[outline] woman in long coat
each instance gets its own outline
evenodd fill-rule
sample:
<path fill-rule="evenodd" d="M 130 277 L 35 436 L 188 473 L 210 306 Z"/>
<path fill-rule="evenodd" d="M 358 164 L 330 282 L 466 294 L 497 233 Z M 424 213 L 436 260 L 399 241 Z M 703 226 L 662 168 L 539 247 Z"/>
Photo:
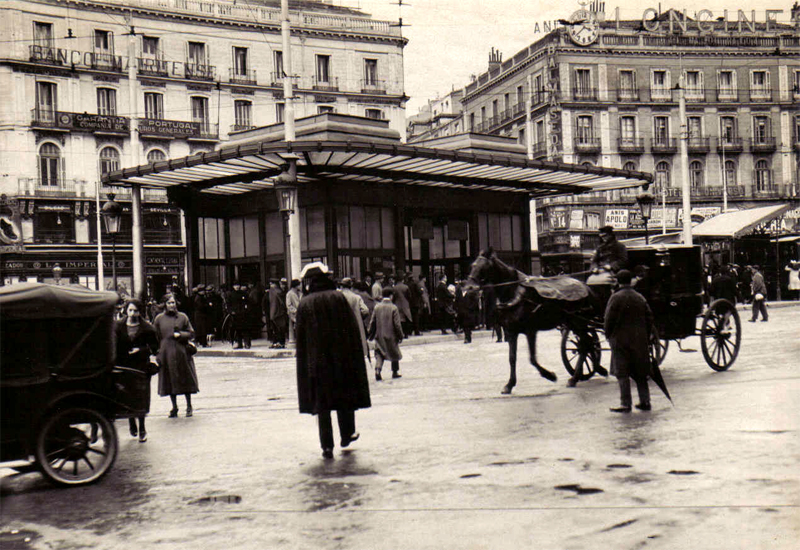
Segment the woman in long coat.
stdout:
<path fill-rule="evenodd" d="M 191 395 L 200 391 L 194 363 L 192 357 L 188 354 L 187 344 L 194 336 L 194 331 L 188 318 L 184 313 L 177 311 L 177 305 L 174 295 L 168 294 L 165 298 L 165 311 L 156 317 L 154 324 L 159 340 L 158 361 L 161 367 L 159 373 L 159 396 L 169 395 L 172 403 L 172 409 L 168 417 L 173 418 L 178 416 L 177 394 L 183 394 L 186 399 L 186 416 L 190 418 L 193 414 Z"/>
<path fill-rule="evenodd" d="M 116 344 L 116 364 L 139 371 L 147 375 L 147 383 L 144 389 L 146 393 L 145 401 L 146 405 L 145 413 L 149 413 L 150 401 L 150 356 L 155 354 L 158 347 L 158 341 L 155 328 L 142 315 L 144 308 L 141 302 L 137 300 L 128 300 L 124 310 L 126 315 L 125 319 L 116 322 L 115 328 Z M 130 432 L 133 437 L 139 437 L 139 442 L 145 442 L 147 438 L 145 423 L 145 414 L 138 417 L 138 430 L 135 418 L 129 418 L 129 424 Z"/>
<path fill-rule="evenodd" d="M 325 458 L 333 458 L 333 436 L 330 411 L 336 410 L 342 446 L 345 447 L 358 438 L 358 434 L 355 430 L 355 410 L 371 406 L 364 356 L 357 321 L 345 297 L 336 290 L 336 285 L 328 276 L 327 267 L 319 263 L 312 263 L 304 268 L 303 278 L 309 281 L 308 289 L 298 305 L 296 330 L 297 344 L 296 360 L 297 372 L 299 412 L 318 416 L 320 444 Z"/>

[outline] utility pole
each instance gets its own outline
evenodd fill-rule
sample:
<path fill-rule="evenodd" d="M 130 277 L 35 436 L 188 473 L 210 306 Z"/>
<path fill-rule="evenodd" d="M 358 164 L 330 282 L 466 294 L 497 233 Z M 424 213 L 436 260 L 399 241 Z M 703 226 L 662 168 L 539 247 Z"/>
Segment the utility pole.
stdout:
<path fill-rule="evenodd" d="M 102 228 L 100 196 L 101 192 L 100 182 L 96 181 L 95 189 L 96 195 L 96 222 L 97 244 L 97 279 L 96 290 L 100 291 L 105 290 L 104 285 L 104 270 L 102 246 Z"/>
<path fill-rule="evenodd" d="M 296 140 L 295 129 L 295 115 L 293 101 L 293 80 L 291 42 L 289 11 L 289 0 L 281 0 L 281 31 L 283 52 L 283 63 L 284 117 L 285 141 L 290 143 Z M 289 254 L 286 260 L 291 267 L 292 275 L 288 279 L 287 284 L 291 285 L 291 279 L 298 277 L 302 267 L 300 240 L 300 231 L 299 200 L 293 211 L 289 213 L 287 222 L 288 232 L 285 236 L 289 245 Z M 296 187 L 297 158 L 289 158 L 290 168 L 284 175 L 292 175 Z"/>
<path fill-rule="evenodd" d="M 689 178 L 688 155 L 688 130 L 686 116 L 686 105 L 684 79 L 682 74 L 678 83 L 679 100 L 680 132 L 680 161 L 681 167 L 680 171 L 682 182 L 683 234 L 683 244 L 691 246 L 693 243 L 691 228 L 691 205 L 690 196 L 691 188 Z"/>
<path fill-rule="evenodd" d="M 145 286 L 143 256 L 142 210 L 141 201 L 141 186 L 137 183 L 133 183 L 131 187 L 132 235 L 133 296 L 142 301 L 145 297 Z M 138 118 L 139 114 L 137 90 L 137 72 L 136 37 L 132 12 L 128 13 L 129 32 L 128 73 L 129 85 L 130 141 L 133 166 L 140 166 L 140 145 L 138 135 Z"/>
<path fill-rule="evenodd" d="M 526 127 L 525 125 L 527 159 L 534 160 L 533 145 L 533 139 L 534 137 L 532 115 L 533 93 L 533 75 L 528 75 L 528 91 L 527 98 L 525 102 L 526 114 Z M 529 206 L 529 218 L 531 245 L 531 251 L 538 251 L 538 229 L 536 221 L 537 201 L 531 198 Z"/>

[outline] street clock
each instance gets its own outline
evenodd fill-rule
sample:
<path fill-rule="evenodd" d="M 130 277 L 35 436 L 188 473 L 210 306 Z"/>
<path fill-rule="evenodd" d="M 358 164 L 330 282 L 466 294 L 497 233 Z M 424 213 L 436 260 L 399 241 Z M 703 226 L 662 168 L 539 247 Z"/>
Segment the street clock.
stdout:
<path fill-rule="evenodd" d="M 598 37 L 598 24 L 593 14 L 587 10 L 583 9 L 579 9 L 571 15 L 569 20 L 571 24 L 568 29 L 568 33 L 572 41 L 578 45 L 587 46 L 595 42 Z"/>

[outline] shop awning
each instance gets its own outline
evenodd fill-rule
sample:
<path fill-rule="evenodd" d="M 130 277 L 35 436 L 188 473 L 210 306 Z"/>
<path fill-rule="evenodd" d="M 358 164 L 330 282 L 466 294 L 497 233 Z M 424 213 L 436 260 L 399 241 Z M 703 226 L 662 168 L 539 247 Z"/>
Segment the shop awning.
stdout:
<path fill-rule="evenodd" d="M 416 147 L 402 144 L 334 141 L 266 142 L 228 147 L 219 150 L 110 172 L 102 175 L 104 185 L 128 186 L 134 183 L 151 188 L 166 188 L 176 186 L 192 187 L 206 194 L 235 195 L 273 187 L 272 179 L 280 173 L 288 155 L 298 155 L 298 184 L 335 180 L 368 183 L 387 183 L 524 193 L 540 197 L 636 187 L 651 183 L 653 174 L 625 170 L 531 160 L 512 155 L 476 153 Z"/>
<path fill-rule="evenodd" d="M 769 222 L 791 209 L 792 205 L 785 204 L 781 205 L 775 205 L 723 213 L 703 222 L 692 228 L 692 236 L 697 237 L 726 238 L 738 238 L 748 233 L 760 224 Z"/>
<path fill-rule="evenodd" d="M 622 239 L 620 242 L 630 247 L 645 246 L 648 239 L 650 245 L 665 244 L 678 244 L 682 242 L 682 232 L 671 232 L 666 234 L 658 233 L 649 235 L 647 241 L 644 236 Z"/>

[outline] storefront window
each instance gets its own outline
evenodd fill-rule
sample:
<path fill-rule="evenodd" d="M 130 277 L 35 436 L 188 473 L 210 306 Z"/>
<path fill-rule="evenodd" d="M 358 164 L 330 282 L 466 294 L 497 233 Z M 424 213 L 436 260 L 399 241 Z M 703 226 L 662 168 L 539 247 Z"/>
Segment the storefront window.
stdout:
<path fill-rule="evenodd" d="M 231 258 L 238 258 L 259 256 L 259 249 L 260 243 L 258 231 L 258 220 L 257 216 L 247 216 L 249 217 L 231 218 L 229 222 L 230 238 Z"/>
<path fill-rule="evenodd" d="M 225 259 L 224 234 L 224 220 L 216 218 L 198 218 L 199 254 L 199 259 Z"/>
<path fill-rule="evenodd" d="M 394 218 L 392 209 L 388 208 L 349 206 L 338 206 L 336 210 L 337 238 L 338 247 L 342 249 L 394 249 Z"/>
<path fill-rule="evenodd" d="M 497 214 L 480 214 L 478 217 L 479 245 L 481 249 L 491 246 L 496 249 L 506 251 L 522 251 L 522 218 L 516 214 L 509 215 Z"/>
<path fill-rule="evenodd" d="M 265 230 L 266 252 L 267 256 L 283 255 L 284 251 L 283 246 L 283 227 L 282 214 L 279 212 L 273 212 L 265 215 Z"/>
<path fill-rule="evenodd" d="M 300 209 L 301 240 L 301 251 L 318 250 L 323 250 L 326 248 L 325 231 L 324 208 L 319 207 L 313 208 L 304 208 Z"/>

